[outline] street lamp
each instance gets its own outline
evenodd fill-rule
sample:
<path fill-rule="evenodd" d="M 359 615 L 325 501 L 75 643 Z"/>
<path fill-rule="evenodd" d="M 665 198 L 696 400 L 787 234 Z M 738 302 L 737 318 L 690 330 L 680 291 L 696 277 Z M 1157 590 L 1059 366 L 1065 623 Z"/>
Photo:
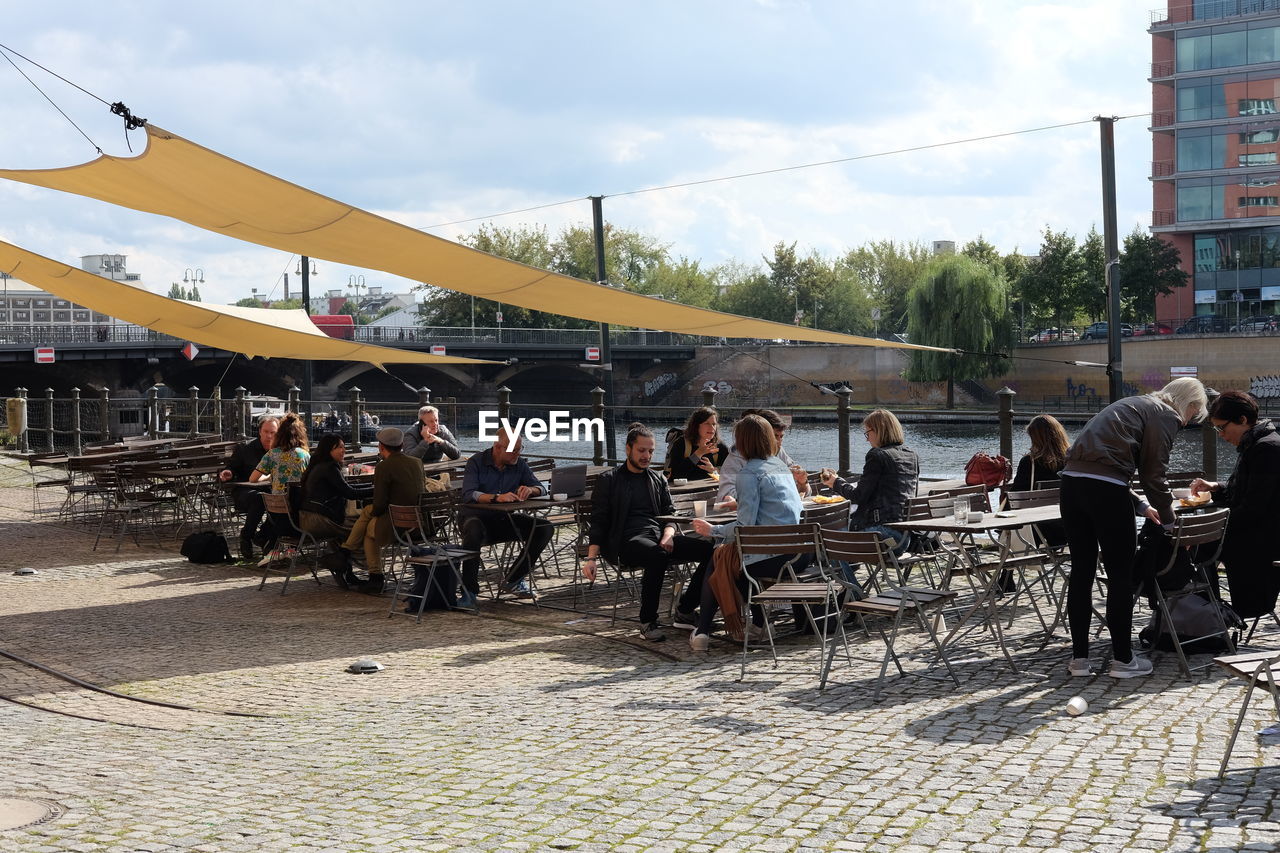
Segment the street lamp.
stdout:
<path fill-rule="evenodd" d="M 203 272 L 202 268 L 187 268 L 184 273 L 183 282 L 195 284 L 204 283 Z"/>

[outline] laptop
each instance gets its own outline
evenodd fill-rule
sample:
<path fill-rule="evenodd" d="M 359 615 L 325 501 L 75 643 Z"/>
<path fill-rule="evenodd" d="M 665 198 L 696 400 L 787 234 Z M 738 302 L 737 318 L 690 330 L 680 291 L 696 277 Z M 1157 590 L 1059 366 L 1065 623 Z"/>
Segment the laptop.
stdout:
<path fill-rule="evenodd" d="M 565 494 L 569 497 L 576 497 L 581 496 L 585 493 L 586 477 L 588 466 L 584 464 L 552 468 L 549 486 L 549 494 Z"/>

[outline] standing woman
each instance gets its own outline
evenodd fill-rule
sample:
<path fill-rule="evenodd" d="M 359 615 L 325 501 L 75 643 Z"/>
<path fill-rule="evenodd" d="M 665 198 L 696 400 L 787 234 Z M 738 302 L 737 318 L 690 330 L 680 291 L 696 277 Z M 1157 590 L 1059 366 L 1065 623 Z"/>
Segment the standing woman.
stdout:
<path fill-rule="evenodd" d="M 1152 673 L 1151 660 L 1136 656 L 1132 649 L 1133 567 L 1137 544 L 1135 514 L 1167 526 L 1174 522 L 1173 499 L 1165 476 L 1175 435 L 1182 426 L 1202 419 L 1208 402 L 1203 385 L 1194 378 L 1178 378 L 1152 394 L 1124 398 L 1106 407 L 1088 422 L 1068 452 L 1061 483 L 1061 510 L 1072 563 L 1068 589 L 1068 614 L 1073 650 L 1068 672 L 1073 676 L 1090 676 L 1093 670 L 1088 656 L 1093 586 L 1100 551 L 1108 575 L 1106 621 L 1111 638 L 1113 657 L 1109 675 L 1118 678 L 1132 678 Z M 1129 487 L 1136 471 L 1146 500 L 1140 499 Z"/>
<path fill-rule="evenodd" d="M 700 407 L 689 416 L 682 433 L 669 446 L 663 471 L 669 481 L 677 479 L 697 480 L 718 479 L 718 468 L 723 465 L 729 455 L 729 449 L 718 437 L 718 417 L 715 409 L 708 407 Z"/>
<path fill-rule="evenodd" d="M 866 455 L 861 476 L 854 485 L 846 481 L 829 468 L 823 468 L 821 473 L 823 484 L 856 505 L 849 524 L 849 530 L 876 532 L 894 542 L 896 551 L 901 551 L 907 539 L 907 532 L 894 530 L 884 525 L 907 519 L 909 499 L 916 495 L 918 487 L 919 463 L 917 454 L 904 445 L 905 438 L 900 422 L 890 411 L 877 409 L 867 415 L 862 424 L 863 435 L 871 446 Z"/>
<path fill-rule="evenodd" d="M 1213 495 L 1215 506 L 1229 507 L 1231 511 L 1224 538 L 1221 559 L 1226 570 L 1231 606 L 1240 617 L 1251 618 L 1273 612 L 1280 592 L 1280 572 L 1274 568 L 1274 561 L 1280 560 L 1280 543 L 1272 527 L 1280 517 L 1280 437 L 1270 419 L 1259 419 L 1257 401 L 1243 391 L 1225 391 L 1214 402 L 1208 417 L 1220 437 L 1237 448 L 1238 461 L 1234 472 L 1225 484 L 1198 479 L 1192 482 L 1191 491 L 1196 494 L 1208 492 Z"/>

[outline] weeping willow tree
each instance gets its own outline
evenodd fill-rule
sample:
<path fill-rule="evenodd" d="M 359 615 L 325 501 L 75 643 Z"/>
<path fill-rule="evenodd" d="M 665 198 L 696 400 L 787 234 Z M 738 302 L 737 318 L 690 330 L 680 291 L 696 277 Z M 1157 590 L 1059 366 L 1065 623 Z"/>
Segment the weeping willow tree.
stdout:
<path fill-rule="evenodd" d="M 913 343 L 984 353 L 997 352 L 1009 339 L 1008 285 L 990 266 L 963 255 L 946 255 L 934 259 L 908 293 L 907 306 L 909 340 Z M 984 378 L 1001 375 L 1007 370 L 1007 359 L 978 355 L 912 351 L 906 378 L 915 381 L 947 381 L 947 408 L 954 407 L 954 383 L 956 379 Z"/>

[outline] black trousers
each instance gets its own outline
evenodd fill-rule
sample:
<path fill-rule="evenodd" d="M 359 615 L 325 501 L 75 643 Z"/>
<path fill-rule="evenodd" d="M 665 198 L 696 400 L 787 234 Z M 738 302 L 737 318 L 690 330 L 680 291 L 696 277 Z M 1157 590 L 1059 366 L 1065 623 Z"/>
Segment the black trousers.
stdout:
<path fill-rule="evenodd" d="M 749 588 L 748 575 L 757 579 L 775 579 L 789 560 L 794 558 L 790 555 L 777 555 L 743 566 L 743 573 L 738 576 L 736 583 L 743 602 L 747 599 Z M 701 606 L 697 631 L 703 634 L 711 634 L 715 616 L 719 609 L 719 603 L 710 584 L 704 580 L 701 596 Z M 753 624 L 761 627 L 764 623 L 764 610 L 757 604 L 752 609 L 751 617 Z"/>
<path fill-rule="evenodd" d="M 1128 487 L 1089 478 L 1067 476 L 1062 478 L 1060 490 L 1061 512 L 1071 557 L 1067 608 L 1074 658 L 1087 658 L 1092 614 L 1093 588 L 1100 552 L 1107 572 L 1106 620 L 1115 661 L 1127 662 L 1132 659 L 1133 570 L 1137 545 L 1137 535 L 1132 498 Z"/>
<path fill-rule="evenodd" d="M 676 607 L 683 612 L 692 612 L 700 602 L 702 585 L 712 556 L 713 546 L 710 541 L 694 537 L 679 535 L 674 536 L 672 552 L 668 553 L 659 544 L 660 534 L 644 533 L 624 540 L 619 549 L 619 562 L 625 566 L 638 566 L 642 568 L 639 620 L 642 624 L 656 623 L 667 567 L 673 564 L 696 562 L 697 566 Z"/>
<path fill-rule="evenodd" d="M 536 561 L 551 540 L 554 533 L 554 526 L 544 519 L 517 513 L 488 511 L 467 515 L 460 523 L 463 549 L 478 550 L 482 545 L 513 541 L 525 543 L 525 547 L 506 572 L 505 580 L 506 584 L 514 584 L 528 575 Z M 472 558 L 463 563 L 462 586 L 474 595 L 478 593 L 478 574 L 479 560 Z"/>
<path fill-rule="evenodd" d="M 240 534 L 241 542 L 247 539 L 252 540 L 257 536 L 261 525 L 264 540 L 274 541 L 274 529 L 269 519 L 263 527 L 265 506 L 260 489 L 237 487 L 232 491 L 232 501 L 237 510 L 244 514 L 245 518 Z"/>

